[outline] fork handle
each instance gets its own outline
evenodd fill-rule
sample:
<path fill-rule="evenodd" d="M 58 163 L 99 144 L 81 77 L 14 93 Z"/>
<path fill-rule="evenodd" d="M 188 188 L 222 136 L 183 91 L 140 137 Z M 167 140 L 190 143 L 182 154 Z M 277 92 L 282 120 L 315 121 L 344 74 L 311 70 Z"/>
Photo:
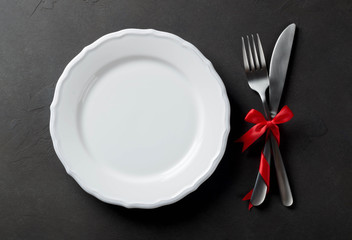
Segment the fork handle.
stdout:
<path fill-rule="evenodd" d="M 251 202 L 253 206 L 257 206 L 261 204 L 265 199 L 268 188 L 268 187 L 265 182 L 259 171 L 258 172 L 257 176 L 250 201 Z M 263 151 L 263 154 L 269 165 L 270 166 L 272 156 L 271 155 L 271 150 L 272 146 L 271 145 L 271 141 L 268 139 L 266 139 Z M 266 119 L 271 119 L 269 107 L 266 100 L 265 91 L 263 93 L 259 94 L 263 104 L 264 112 Z"/>
<path fill-rule="evenodd" d="M 253 206 L 259 206 L 265 199 L 268 187 L 265 182 L 259 171 L 258 172 L 255 184 L 255 186 L 254 186 L 250 202 L 251 202 Z M 269 165 L 270 167 L 271 155 L 271 142 L 268 138 L 265 142 L 264 148 L 263 150 L 263 154 Z"/>

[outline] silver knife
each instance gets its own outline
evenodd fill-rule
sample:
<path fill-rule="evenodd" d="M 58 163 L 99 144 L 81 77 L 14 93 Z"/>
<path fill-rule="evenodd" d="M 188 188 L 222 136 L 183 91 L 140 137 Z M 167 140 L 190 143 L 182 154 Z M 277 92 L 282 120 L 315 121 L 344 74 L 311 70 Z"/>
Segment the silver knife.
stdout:
<path fill-rule="evenodd" d="M 282 93 L 285 82 L 286 75 L 295 33 L 296 25 L 293 23 L 288 26 L 281 34 L 278 39 L 275 45 L 271 59 L 269 73 L 270 86 L 269 87 L 269 101 L 271 113 L 271 117 L 274 118 L 277 114 Z M 278 182 L 282 203 L 285 206 L 291 206 L 293 202 L 292 194 L 287 176 L 280 152 L 281 151 L 274 151 L 278 149 L 276 140 L 271 134 L 271 140 L 274 157 L 274 161 Z"/>

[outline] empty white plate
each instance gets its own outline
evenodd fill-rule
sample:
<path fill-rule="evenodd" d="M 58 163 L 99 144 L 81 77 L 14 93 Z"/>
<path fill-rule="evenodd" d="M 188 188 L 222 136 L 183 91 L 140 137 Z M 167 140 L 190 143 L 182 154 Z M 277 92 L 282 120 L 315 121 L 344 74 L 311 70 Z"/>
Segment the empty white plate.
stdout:
<path fill-rule="evenodd" d="M 191 44 L 172 34 L 153 30 L 127 29 L 106 35 L 87 47 L 72 60 L 65 69 L 57 84 L 53 102 L 51 106 L 50 131 L 56 152 L 66 170 L 79 184 L 85 191 L 106 202 L 132 208 L 153 208 L 175 202 L 194 190 L 212 174 L 222 157 L 225 149 L 229 130 L 230 107 L 223 83 L 209 61 Z"/>

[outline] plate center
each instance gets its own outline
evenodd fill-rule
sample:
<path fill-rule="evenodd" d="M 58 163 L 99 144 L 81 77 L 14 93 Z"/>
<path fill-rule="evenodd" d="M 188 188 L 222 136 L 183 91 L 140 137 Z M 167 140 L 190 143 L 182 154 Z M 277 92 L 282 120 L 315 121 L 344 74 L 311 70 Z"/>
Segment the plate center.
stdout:
<path fill-rule="evenodd" d="M 80 133 L 85 146 L 95 161 L 100 161 L 107 169 L 124 174 L 136 176 L 155 175 L 171 170 L 186 160 L 188 155 L 195 146 L 199 125 L 199 108 L 195 94 L 190 83 L 184 75 L 170 64 L 157 59 L 141 57 L 134 57 L 113 62 L 99 71 L 89 82 L 89 86 L 82 97 L 81 108 L 79 112 L 79 121 Z"/>

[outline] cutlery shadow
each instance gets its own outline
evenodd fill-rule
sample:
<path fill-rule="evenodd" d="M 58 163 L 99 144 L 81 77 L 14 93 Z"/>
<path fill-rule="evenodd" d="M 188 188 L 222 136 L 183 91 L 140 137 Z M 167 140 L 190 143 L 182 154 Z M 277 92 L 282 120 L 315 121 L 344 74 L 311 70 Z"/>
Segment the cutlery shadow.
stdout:
<path fill-rule="evenodd" d="M 180 222 L 190 221 L 206 211 L 208 209 L 217 205 L 217 203 L 230 196 L 234 197 L 233 189 L 241 170 L 241 161 L 234 161 L 240 158 L 241 154 L 241 144 L 235 143 L 235 141 L 242 133 L 244 123 L 242 117 L 244 114 L 236 103 L 237 102 L 230 94 L 228 95 L 231 107 L 231 113 L 230 126 L 237 126 L 230 130 L 229 136 L 227 142 L 227 146 L 223 157 L 213 174 L 195 191 L 191 193 L 179 201 L 170 205 L 164 206 L 154 209 L 129 209 L 119 206 L 102 203 L 106 211 L 112 211 L 117 215 L 128 220 L 140 222 L 144 225 L 164 226 L 168 224 L 174 224 Z"/>

